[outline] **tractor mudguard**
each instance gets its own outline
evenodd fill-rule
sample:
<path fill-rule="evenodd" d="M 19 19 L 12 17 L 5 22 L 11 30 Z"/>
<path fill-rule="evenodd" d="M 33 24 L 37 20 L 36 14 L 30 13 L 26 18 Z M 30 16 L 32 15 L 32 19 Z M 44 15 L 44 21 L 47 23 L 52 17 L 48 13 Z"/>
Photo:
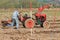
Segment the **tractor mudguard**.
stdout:
<path fill-rule="evenodd" d="M 44 17 L 44 22 L 46 19 L 46 14 L 41 14 L 41 17 Z"/>

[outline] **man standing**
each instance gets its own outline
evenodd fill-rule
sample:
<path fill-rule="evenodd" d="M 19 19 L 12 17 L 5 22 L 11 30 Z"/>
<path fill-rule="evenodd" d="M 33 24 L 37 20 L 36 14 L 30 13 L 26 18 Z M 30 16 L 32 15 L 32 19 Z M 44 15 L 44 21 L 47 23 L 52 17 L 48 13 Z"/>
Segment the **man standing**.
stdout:
<path fill-rule="evenodd" d="M 18 29 L 19 25 L 19 14 L 18 10 L 16 10 L 13 12 L 12 19 L 12 24 L 10 25 L 14 26 L 14 23 L 16 25 L 16 29 Z"/>

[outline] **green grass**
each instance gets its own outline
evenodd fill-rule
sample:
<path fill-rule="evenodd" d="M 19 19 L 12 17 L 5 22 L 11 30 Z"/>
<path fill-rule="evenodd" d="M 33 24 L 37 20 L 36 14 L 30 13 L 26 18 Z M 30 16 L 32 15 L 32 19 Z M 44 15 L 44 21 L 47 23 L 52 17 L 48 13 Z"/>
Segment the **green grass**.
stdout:
<path fill-rule="evenodd" d="M 53 8 L 54 7 L 58 7 L 59 9 L 60 6 L 58 6 L 56 5 L 60 3 L 58 2 L 54 2 L 56 1 L 51 0 L 51 2 L 46 1 L 48 0 L 42 0 L 44 1 L 40 0 L 38 2 L 38 0 L 0 0 L 0 8 L 11 8 L 16 7 L 17 8 L 18 6 L 20 9 L 22 5 L 23 8 L 27 8 L 28 7 L 29 9 L 30 5 L 30 1 L 32 2 L 32 7 L 34 8 L 39 7 L 46 4 L 52 4 L 53 5 L 54 4 Z"/>

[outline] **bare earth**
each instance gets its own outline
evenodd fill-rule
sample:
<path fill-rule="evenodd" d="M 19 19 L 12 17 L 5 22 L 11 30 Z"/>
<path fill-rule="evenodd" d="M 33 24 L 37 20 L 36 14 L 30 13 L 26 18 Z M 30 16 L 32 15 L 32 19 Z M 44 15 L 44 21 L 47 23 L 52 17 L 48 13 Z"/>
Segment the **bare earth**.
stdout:
<path fill-rule="evenodd" d="M 60 28 L 47 29 L 41 28 L 34 28 L 33 27 L 32 32 L 31 34 L 31 29 L 26 28 L 14 29 L 10 28 L 12 29 L 0 29 L 0 40 L 60 40 Z"/>
<path fill-rule="evenodd" d="M 32 29 L 32 33 L 31 33 L 31 29 L 28 29 L 28 28 L 19 28 L 19 29 L 8 28 L 8 29 L 0 29 L 0 40 L 60 40 L 60 21 L 58 21 L 58 23 L 55 23 L 54 25 L 53 24 L 51 25 L 53 27 L 53 26 L 59 27 L 59 28 L 49 28 L 49 29 L 45 29 L 45 28 L 34 28 Z M 13 11 L 13 9 L 6 9 L 5 11 L 4 9 L 0 9 L 0 15 L 1 17 L 0 17 L 0 22 L 3 18 L 5 18 L 5 16 L 7 16 L 10 19 Z M 54 14 L 53 13 L 59 13 L 60 12 L 60 8 L 58 8 L 58 10 L 55 9 L 49 9 L 49 10 L 52 10 L 51 13 L 49 13 L 50 11 L 49 12 L 45 12 L 50 14 L 53 14 L 53 15 L 48 15 L 48 17 L 47 17 L 48 19 L 52 19 L 53 20 L 53 16 Z M 57 15 L 56 18 L 59 18 L 59 20 L 60 20 L 60 18 Z M 27 10 L 28 12 L 27 13 L 30 12 Z M 7 13 L 7 14 L 4 14 Z M 4 16 L 4 15 L 6 15 Z M 23 9 L 24 10 L 24 9 Z M 26 10 L 26 9 L 25 9 Z M 35 10 L 35 9 L 34 9 Z M 56 12 L 55 12 L 56 11 Z M 49 16 L 50 16 L 50 17 Z M 1 23 L 0 23 L 1 24 Z M 57 25 L 57 26 L 56 26 Z"/>

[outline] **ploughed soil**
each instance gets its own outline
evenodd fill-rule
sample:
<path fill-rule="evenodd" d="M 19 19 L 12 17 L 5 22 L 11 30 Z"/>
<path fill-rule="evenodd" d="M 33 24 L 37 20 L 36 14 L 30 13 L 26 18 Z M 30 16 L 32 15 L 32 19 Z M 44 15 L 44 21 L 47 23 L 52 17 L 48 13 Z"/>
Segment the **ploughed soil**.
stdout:
<path fill-rule="evenodd" d="M 47 29 L 43 28 L 32 28 L 34 29 L 22 28 L 16 29 L 10 28 L 6 28 L 4 29 L 0 29 L 0 40 L 60 40 L 60 28 L 51 28 Z"/>

